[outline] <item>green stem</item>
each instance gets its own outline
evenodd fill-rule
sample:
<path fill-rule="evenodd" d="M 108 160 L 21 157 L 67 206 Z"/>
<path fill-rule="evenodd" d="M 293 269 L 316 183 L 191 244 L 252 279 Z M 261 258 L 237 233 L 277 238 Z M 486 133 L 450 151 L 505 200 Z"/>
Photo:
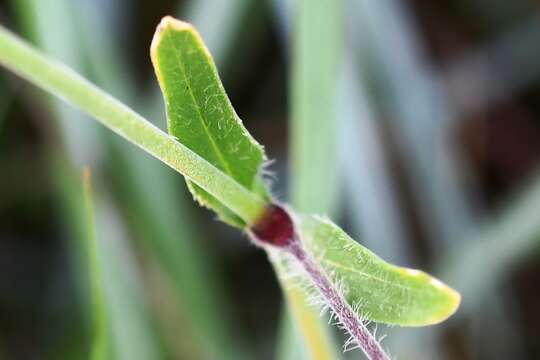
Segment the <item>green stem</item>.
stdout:
<path fill-rule="evenodd" d="M 0 63 L 35 85 L 57 96 L 94 117 L 104 125 L 149 153 L 174 169 L 218 199 L 249 225 L 254 223 L 261 215 L 267 203 L 259 196 L 249 191 L 205 160 L 146 120 L 141 116 L 67 67 L 51 60 L 0 25 Z"/>

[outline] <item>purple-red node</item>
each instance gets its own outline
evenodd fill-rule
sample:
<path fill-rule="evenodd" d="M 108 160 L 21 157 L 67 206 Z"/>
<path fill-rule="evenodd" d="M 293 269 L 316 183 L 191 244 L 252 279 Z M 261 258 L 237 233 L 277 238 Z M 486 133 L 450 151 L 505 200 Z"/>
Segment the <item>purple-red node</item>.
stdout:
<path fill-rule="evenodd" d="M 294 234 L 294 224 L 290 216 L 285 209 L 275 204 L 270 204 L 261 217 L 251 228 L 252 233 L 253 233 L 258 241 L 278 247 L 285 247 L 293 240 Z"/>

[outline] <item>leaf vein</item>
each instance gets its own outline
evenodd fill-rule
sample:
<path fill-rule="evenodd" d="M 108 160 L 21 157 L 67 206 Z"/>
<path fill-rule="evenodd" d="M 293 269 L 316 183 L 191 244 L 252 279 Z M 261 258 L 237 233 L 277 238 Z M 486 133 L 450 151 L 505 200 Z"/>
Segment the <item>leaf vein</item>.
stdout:
<path fill-rule="evenodd" d="M 230 166 L 223 155 L 213 138 L 204 120 L 205 118 L 201 112 L 200 105 L 197 100 L 193 93 L 191 83 L 189 78 L 187 75 L 180 51 L 177 47 L 176 42 L 172 41 L 169 36 L 169 41 L 172 45 L 172 49 L 179 64 L 179 67 L 186 80 L 186 83 L 188 83 L 188 91 L 195 105 L 196 111 L 199 117 L 202 126 L 205 132 L 208 137 L 212 147 L 219 160 L 222 164 L 224 168 L 223 170 L 232 177 L 235 178 Z"/>
<path fill-rule="evenodd" d="M 319 258 L 319 261 L 324 262 L 336 268 L 363 276 L 386 284 L 390 286 L 397 287 L 405 290 L 419 292 L 423 292 L 423 290 L 407 286 L 386 280 L 365 272 L 360 271 L 356 269 L 348 267 L 329 259 L 325 258 Z"/>

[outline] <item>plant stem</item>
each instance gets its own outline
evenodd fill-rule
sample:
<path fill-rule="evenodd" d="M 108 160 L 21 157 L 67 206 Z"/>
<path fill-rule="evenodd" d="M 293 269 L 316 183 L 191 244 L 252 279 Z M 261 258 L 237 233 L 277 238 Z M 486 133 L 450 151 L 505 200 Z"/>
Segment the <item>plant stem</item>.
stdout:
<path fill-rule="evenodd" d="M 324 302 L 333 312 L 332 316 L 336 317 L 345 330 L 349 332 L 352 341 L 347 341 L 346 345 L 355 342 L 371 360 L 385 360 L 389 359 L 375 338 L 370 332 L 356 313 L 313 259 L 303 246 L 292 218 L 285 208 L 277 204 L 270 204 L 264 214 L 248 231 L 249 236 L 257 245 L 274 247 L 281 251 L 290 253 L 299 262 L 318 291 L 324 297 Z"/>
<path fill-rule="evenodd" d="M 369 331 L 357 314 L 353 310 L 343 297 L 332 284 L 326 275 L 322 272 L 302 245 L 298 237 L 299 236 L 295 236 L 286 249 L 299 261 L 311 280 L 342 325 L 349 333 L 370 360 L 388 360 L 389 356 L 384 351 L 377 340 Z"/>
<path fill-rule="evenodd" d="M 37 86 L 57 96 L 94 117 L 103 124 L 182 174 L 219 200 L 245 221 L 248 225 L 254 223 L 261 215 L 266 204 L 265 200 L 248 190 L 188 148 L 165 133 L 138 114 L 67 67 L 51 60 L 0 25 L 0 64 Z"/>

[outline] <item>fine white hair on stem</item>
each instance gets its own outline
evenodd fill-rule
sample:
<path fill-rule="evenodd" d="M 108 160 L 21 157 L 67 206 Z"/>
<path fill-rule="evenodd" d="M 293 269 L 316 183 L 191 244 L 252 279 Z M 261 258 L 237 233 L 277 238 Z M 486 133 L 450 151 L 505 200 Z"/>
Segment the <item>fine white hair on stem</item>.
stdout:
<path fill-rule="evenodd" d="M 276 172 L 272 170 L 268 169 L 275 163 L 275 159 L 267 159 L 269 160 L 265 160 L 260 168 L 259 172 L 262 176 L 271 178 L 273 180 L 277 180 Z"/>
<path fill-rule="evenodd" d="M 360 348 L 370 360 L 389 360 L 390 358 L 382 348 L 376 337 L 369 332 L 368 327 L 369 321 L 359 315 L 360 304 L 349 305 L 344 296 L 344 289 L 340 281 L 333 282 L 311 257 L 302 244 L 297 234 L 291 241 L 286 249 L 299 263 L 310 280 L 312 287 L 317 288 L 317 294 L 311 297 L 310 302 L 312 303 L 331 310 L 330 321 L 335 320 L 338 327 L 347 332 L 350 336 L 343 346 L 343 351 L 349 351 L 353 349 Z"/>
<path fill-rule="evenodd" d="M 330 309 L 330 316 L 329 323 L 336 325 L 351 336 L 343 345 L 344 351 L 360 348 L 370 360 L 389 360 L 390 358 L 382 348 L 375 335 L 371 334 L 368 328 L 370 321 L 366 318 L 367 314 L 362 314 L 360 301 L 349 305 L 346 299 L 347 289 L 344 282 L 334 273 L 327 274 L 305 248 L 294 226 L 297 222 L 291 217 L 293 232 L 285 242 L 280 242 L 280 246 L 274 246 L 271 241 L 269 245 L 263 244 L 272 260 L 287 270 L 283 272 L 287 280 L 287 286 L 297 287 L 307 294 L 309 303 L 320 308 L 322 316 Z"/>

